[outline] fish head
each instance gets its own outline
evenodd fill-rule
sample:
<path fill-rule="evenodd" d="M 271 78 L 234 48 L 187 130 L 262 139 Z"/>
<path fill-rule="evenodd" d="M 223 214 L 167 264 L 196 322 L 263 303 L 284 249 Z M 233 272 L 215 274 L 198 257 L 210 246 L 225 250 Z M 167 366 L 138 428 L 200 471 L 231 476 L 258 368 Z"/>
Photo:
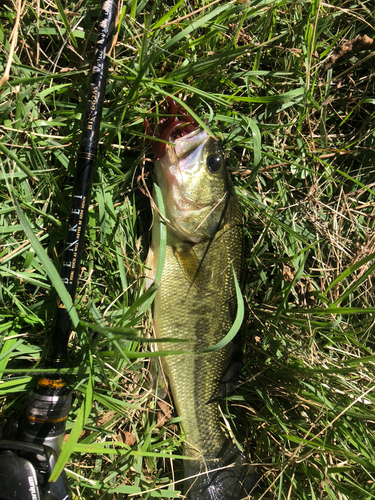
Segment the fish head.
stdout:
<path fill-rule="evenodd" d="M 212 238 L 225 222 L 229 215 L 229 209 L 234 193 L 233 187 L 225 163 L 224 155 L 220 146 L 220 142 L 209 135 L 205 129 L 197 128 L 188 134 L 176 138 L 171 135 L 163 156 L 157 160 L 155 164 L 158 181 L 165 201 L 167 217 L 180 238 L 195 243 Z"/>

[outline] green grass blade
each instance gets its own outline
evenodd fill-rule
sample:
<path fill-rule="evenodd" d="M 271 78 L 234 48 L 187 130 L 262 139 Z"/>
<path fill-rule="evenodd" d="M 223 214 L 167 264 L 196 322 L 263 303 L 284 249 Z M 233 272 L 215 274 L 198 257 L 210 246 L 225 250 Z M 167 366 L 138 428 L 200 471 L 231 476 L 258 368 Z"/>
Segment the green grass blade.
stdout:
<path fill-rule="evenodd" d="M 55 3 L 57 7 L 65 28 L 69 35 L 70 40 L 74 47 L 78 49 L 78 45 L 75 37 L 73 32 L 72 31 L 67 17 L 65 13 L 65 11 L 62 5 L 60 0 L 54 0 Z"/>
<path fill-rule="evenodd" d="M 1 142 L 0 143 L 0 150 L 6 157 L 15 162 L 20 169 L 24 173 L 31 179 L 35 181 L 39 180 L 34 176 L 32 171 L 11 151 Z M 3 175 L 6 176 L 6 172 L 3 172 Z"/>
<path fill-rule="evenodd" d="M 329 291 L 346 278 L 366 264 L 375 258 L 375 253 L 373 253 L 366 257 L 365 257 L 357 262 L 351 266 L 350 266 L 342 273 L 325 289 L 324 293 L 325 297 Z M 337 303 L 334 304 L 337 305 Z"/>
<path fill-rule="evenodd" d="M 160 232 L 160 236 L 159 259 L 157 265 L 155 277 L 155 288 L 161 279 L 164 266 L 165 257 L 166 253 L 166 246 L 167 234 L 166 225 L 163 219 L 165 216 L 165 210 L 163 196 L 159 186 L 154 182 L 154 190 L 156 201 L 157 206 L 160 213 L 161 214 L 159 230 Z M 152 293 L 150 297 L 143 303 L 139 310 L 139 313 L 146 311 L 151 305 L 153 301 L 154 297 L 156 293 L 156 287 Z"/>
<path fill-rule="evenodd" d="M 237 307 L 237 311 L 235 320 L 232 326 L 224 338 L 213 346 L 201 352 L 210 352 L 215 351 L 221 349 L 227 345 L 228 343 L 232 341 L 239 331 L 243 322 L 244 316 L 244 301 L 234 268 L 232 267 L 233 277 L 236 291 Z"/>
<path fill-rule="evenodd" d="M 14 197 L 13 201 L 18 217 L 26 235 L 30 242 L 34 250 L 41 262 L 52 284 L 58 295 L 68 312 L 71 318 L 73 326 L 76 328 L 79 324 L 79 318 L 70 296 L 67 291 L 65 286 L 58 272 L 35 235 L 30 225 L 22 211 L 16 199 Z"/>

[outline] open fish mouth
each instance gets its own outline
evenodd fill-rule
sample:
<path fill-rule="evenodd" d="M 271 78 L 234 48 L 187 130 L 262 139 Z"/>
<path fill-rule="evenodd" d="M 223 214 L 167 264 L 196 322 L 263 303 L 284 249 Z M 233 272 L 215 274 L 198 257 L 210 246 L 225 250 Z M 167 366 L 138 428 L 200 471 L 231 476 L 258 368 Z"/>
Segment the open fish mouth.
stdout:
<path fill-rule="evenodd" d="M 160 159 L 165 155 L 167 148 L 167 143 L 171 138 L 174 140 L 184 137 L 198 130 L 199 126 L 195 119 L 190 115 L 186 109 L 169 96 L 165 96 L 168 103 L 167 115 L 171 115 L 165 117 L 160 120 L 154 133 L 147 119 L 144 119 L 144 126 L 146 134 L 166 142 L 161 142 L 157 140 L 150 140 L 150 143 L 155 159 Z"/>

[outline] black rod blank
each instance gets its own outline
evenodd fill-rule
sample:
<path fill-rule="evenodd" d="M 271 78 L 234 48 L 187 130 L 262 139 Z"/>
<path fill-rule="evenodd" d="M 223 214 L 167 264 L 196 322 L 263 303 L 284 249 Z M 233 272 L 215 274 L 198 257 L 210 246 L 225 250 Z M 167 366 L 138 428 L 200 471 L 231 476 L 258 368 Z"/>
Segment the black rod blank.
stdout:
<path fill-rule="evenodd" d="M 68 228 L 65 247 L 62 257 L 60 274 L 70 296 L 74 300 L 80 270 L 80 266 L 92 184 L 95 168 L 101 118 L 108 72 L 109 62 L 108 54 L 112 47 L 118 11 L 118 0 L 104 0 L 99 21 L 97 44 L 89 87 L 88 96 L 83 125 L 82 136 L 77 157 L 75 179 L 73 189 L 71 208 L 68 220 Z M 71 329 L 71 322 L 69 313 L 62 303 L 58 300 L 55 311 L 52 330 L 50 337 L 46 365 L 52 368 L 61 368 L 66 364 L 68 342 Z"/>

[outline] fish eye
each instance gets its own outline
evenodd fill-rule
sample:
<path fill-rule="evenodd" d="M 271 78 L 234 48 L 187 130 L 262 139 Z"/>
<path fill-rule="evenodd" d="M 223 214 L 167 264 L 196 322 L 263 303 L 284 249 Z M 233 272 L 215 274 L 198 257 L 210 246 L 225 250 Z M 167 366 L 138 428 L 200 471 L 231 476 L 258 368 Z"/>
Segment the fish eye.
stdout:
<path fill-rule="evenodd" d="M 213 154 L 209 156 L 208 155 L 206 162 L 208 170 L 212 173 L 218 173 L 220 169 L 222 164 L 222 160 L 220 155 L 218 154 Z"/>

